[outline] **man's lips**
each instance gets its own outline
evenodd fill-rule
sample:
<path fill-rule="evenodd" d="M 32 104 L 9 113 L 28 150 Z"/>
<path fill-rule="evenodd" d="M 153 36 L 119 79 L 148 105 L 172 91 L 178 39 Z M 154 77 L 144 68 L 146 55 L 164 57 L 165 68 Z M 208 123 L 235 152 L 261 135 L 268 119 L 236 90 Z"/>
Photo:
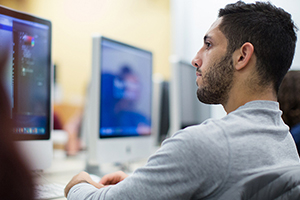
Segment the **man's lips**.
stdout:
<path fill-rule="evenodd" d="M 198 76 L 202 76 L 201 70 L 198 68 L 197 67 L 196 74 L 197 78 Z"/>

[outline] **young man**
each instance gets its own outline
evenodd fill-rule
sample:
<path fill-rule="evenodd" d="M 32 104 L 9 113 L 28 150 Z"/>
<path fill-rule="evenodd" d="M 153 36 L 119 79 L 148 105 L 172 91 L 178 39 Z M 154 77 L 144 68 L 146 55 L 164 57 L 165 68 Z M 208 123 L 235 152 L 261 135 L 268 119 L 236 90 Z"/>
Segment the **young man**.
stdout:
<path fill-rule="evenodd" d="M 120 172 L 104 176 L 100 183 L 93 182 L 87 173 L 83 172 L 73 178 L 66 187 L 65 192 L 69 199 L 162 199 L 217 199 L 237 182 L 252 174 L 285 166 L 299 165 L 299 157 L 292 137 L 287 126 L 283 123 L 277 100 L 277 91 L 282 79 L 290 67 L 294 54 L 296 38 L 295 28 L 290 15 L 281 9 L 267 3 L 246 4 L 242 2 L 237 2 L 220 10 L 218 19 L 210 28 L 204 38 L 204 45 L 198 52 L 192 62 L 196 69 L 198 90 L 197 94 L 199 101 L 210 104 L 222 104 L 227 113 L 223 119 L 210 119 L 199 125 L 186 128 L 176 133 L 172 138 L 165 140 L 161 148 L 151 157 L 145 166 L 137 170 L 130 176 Z M 116 185 L 104 187 L 112 184 Z"/>

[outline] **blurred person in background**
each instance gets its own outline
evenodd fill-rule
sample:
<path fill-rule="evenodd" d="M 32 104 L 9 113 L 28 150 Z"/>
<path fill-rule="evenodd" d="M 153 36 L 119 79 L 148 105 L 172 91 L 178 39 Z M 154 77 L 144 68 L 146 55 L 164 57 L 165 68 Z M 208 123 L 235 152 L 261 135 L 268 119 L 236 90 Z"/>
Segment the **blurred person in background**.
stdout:
<path fill-rule="evenodd" d="M 290 127 L 290 131 L 295 141 L 297 147 L 298 153 L 299 155 L 300 149 L 300 71 L 289 71 L 284 78 L 280 87 L 278 95 L 278 100 L 280 104 L 280 108 L 283 112 L 283 113 L 282 117 L 285 123 Z"/>

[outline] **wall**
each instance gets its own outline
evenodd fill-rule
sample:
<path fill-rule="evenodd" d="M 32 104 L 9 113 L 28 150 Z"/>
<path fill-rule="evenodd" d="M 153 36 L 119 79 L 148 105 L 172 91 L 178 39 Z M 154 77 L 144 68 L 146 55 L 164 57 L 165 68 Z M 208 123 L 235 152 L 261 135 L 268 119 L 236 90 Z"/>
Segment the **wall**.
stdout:
<path fill-rule="evenodd" d="M 0 0 L 0 5 L 4 6 L 18 10 L 23 11 L 27 11 L 28 9 L 28 5 L 27 0 Z"/>
<path fill-rule="evenodd" d="M 57 80 L 62 89 L 62 103 L 80 105 L 83 101 L 85 90 L 89 81 L 91 70 L 91 38 L 92 34 L 98 33 L 114 39 L 152 51 L 154 58 L 153 63 L 154 73 L 161 73 L 167 80 L 169 76 L 169 66 L 168 59 L 170 52 L 170 21 L 169 0 L 87 0 L 0 0 L 0 4 L 6 6 L 23 11 L 51 20 L 53 25 L 53 39 L 52 43 L 53 61 L 57 66 Z"/>

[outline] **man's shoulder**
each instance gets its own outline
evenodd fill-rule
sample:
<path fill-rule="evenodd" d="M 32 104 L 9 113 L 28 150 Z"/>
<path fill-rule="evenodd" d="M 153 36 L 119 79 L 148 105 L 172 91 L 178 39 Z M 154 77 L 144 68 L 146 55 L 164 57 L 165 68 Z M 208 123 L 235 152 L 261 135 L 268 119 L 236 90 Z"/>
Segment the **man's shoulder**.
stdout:
<path fill-rule="evenodd" d="M 209 140 L 220 140 L 225 138 L 226 136 L 226 127 L 224 127 L 223 119 L 208 119 L 202 123 L 197 125 L 190 126 L 175 133 L 173 137 L 184 140 L 184 141 L 195 142 L 197 143 L 201 141 L 201 142 Z"/>
<path fill-rule="evenodd" d="M 238 131 L 241 127 L 249 123 L 252 123 L 250 119 L 245 118 L 242 116 L 238 114 L 231 114 L 227 115 L 222 118 L 214 119 L 216 118 L 211 118 L 206 120 L 200 124 L 187 127 L 187 128 L 181 130 L 174 134 L 174 137 L 180 138 L 186 141 L 187 140 L 200 142 L 198 141 L 209 141 L 213 140 L 220 141 L 220 140 L 227 141 L 230 136 L 232 132 Z M 250 122 L 246 122 L 249 121 L 250 120 Z"/>
<path fill-rule="evenodd" d="M 221 118 L 211 118 L 204 121 L 201 124 L 190 126 L 182 130 L 187 131 L 202 131 L 211 133 L 223 131 L 223 129 L 229 126 L 233 123 L 236 123 L 236 116 L 231 116 L 227 115 Z"/>

